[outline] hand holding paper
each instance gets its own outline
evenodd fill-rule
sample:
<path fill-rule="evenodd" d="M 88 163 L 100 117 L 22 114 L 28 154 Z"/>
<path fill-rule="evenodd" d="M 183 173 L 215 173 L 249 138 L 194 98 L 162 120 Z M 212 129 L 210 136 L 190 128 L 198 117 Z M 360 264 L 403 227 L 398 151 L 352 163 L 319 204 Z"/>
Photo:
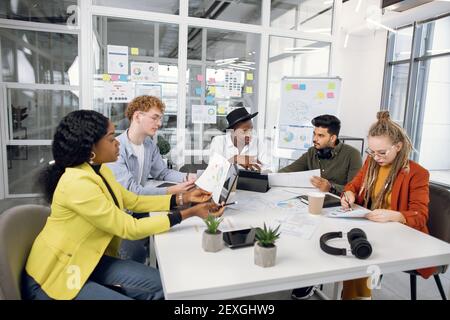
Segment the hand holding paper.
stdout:
<path fill-rule="evenodd" d="M 200 188 L 204 190 L 212 193 L 212 198 L 215 203 L 219 203 L 220 199 L 221 192 L 228 174 L 229 169 L 231 165 L 229 161 L 225 158 L 219 154 L 215 153 L 210 159 L 208 167 L 205 170 L 200 177 L 196 180 L 195 184 Z"/>
<path fill-rule="evenodd" d="M 200 203 L 208 201 L 211 197 L 212 196 L 211 192 L 208 192 L 201 189 L 195 189 L 195 190 L 185 193 L 186 198 L 186 202 L 191 203 Z"/>
<path fill-rule="evenodd" d="M 315 188 L 311 183 L 311 179 L 315 176 L 320 176 L 320 170 L 319 169 L 313 170 L 298 172 L 286 173 L 269 173 L 269 183 L 271 187 L 275 186 L 286 187 L 309 188 Z"/>

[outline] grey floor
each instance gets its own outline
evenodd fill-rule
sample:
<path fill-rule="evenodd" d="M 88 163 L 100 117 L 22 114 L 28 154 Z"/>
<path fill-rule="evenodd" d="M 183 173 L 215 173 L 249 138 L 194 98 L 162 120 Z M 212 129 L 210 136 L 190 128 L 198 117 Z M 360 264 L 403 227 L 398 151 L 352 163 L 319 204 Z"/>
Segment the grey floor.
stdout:
<path fill-rule="evenodd" d="M 409 275 L 404 273 L 398 272 L 400 273 L 385 274 L 381 283 L 381 288 L 373 290 L 373 300 L 410 300 L 410 294 Z M 417 284 L 417 298 L 420 300 L 441 300 L 437 287 L 433 278 L 425 279 L 418 277 Z M 0 214 L 7 209 L 17 205 L 26 204 L 43 204 L 43 200 L 39 198 L 24 198 L 20 199 L 14 199 L 0 200 Z M 283 291 L 267 294 L 251 296 L 242 298 L 242 299 L 259 300 L 291 300 L 291 290 L 287 291 Z M 450 269 L 445 273 L 440 276 L 443 287 L 448 299 L 450 299 Z M 314 300 L 320 299 L 316 294 L 309 299 Z"/>
<path fill-rule="evenodd" d="M 373 290 L 372 300 L 410 300 L 410 292 L 409 275 L 405 273 L 400 272 L 384 275 L 381 284 L 381 288 Z M 441 300 L 441 298 L 435 282 L 432 277 L 426 280 L 420 277 L 417 277 L 417 300 Z M 247 297 L 241 299 L 258 300 L 291 300 L 291 290 Z M 441 280 L 447 299 L 450 299 L 450 269 L 444 274 L 440 275 Z M 309 300 L 321 300 L 317 295 L 313 295 Z"/>

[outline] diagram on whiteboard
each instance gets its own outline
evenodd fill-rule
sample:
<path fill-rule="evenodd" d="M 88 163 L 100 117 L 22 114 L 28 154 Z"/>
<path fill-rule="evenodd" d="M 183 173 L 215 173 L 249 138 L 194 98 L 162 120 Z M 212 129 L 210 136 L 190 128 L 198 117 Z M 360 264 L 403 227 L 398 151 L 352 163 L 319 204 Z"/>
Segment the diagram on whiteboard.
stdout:
<path fill-rule="evenodd" d="M 312 146 L 312 140 L 313 128 L 310 126 L 299 127 L 291 126 L 280 126 L 279 141 L 278 148 L 296 149 L 305 150 Z"/>
<path fill-rule="evenodd" d="M 290 101 L 286 106 L 286 110 L 285 114 L 280 115 L 280 125 L 286 125 L 294 123 L 298 125 L 305 125 L 309 124 L 309 120 L 308 115 L 310 111 L 310 107 L 306 102 L 302 101 Z"/>
<path fill-rule="evenodd" d="M 277 139 L 277 149 L 292 149 L 292 150 L 280 151 L 276 151 L 283 157 L 293 150 L 305 150 L 312 146 L 313 127 L 311 121 L 314 117 L 325 114 L 338 115 L 339 100 L 341 85 L 341 78 L 289 78 L 287 77 L 282 79 L 281 88 L 281 95 L 278 122 L 279 133 Z"/>

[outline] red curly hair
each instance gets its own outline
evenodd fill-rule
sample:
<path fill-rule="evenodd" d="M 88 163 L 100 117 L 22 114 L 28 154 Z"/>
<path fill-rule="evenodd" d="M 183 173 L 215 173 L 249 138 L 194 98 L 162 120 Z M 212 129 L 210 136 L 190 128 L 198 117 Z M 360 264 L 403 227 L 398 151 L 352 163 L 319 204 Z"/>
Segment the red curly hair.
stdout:
<path fill-rule="evenodd" d="M 164 103 L 158 98 L 154 96 L 142 95 L 144 96 L 139 96 L 133 99 L 128 105 L 125 111 L 125 115 L 129 120 L 131 122 L 134 114 L 136 111 L 147 112 L 151 109 L 155 108 L 164 113 L 165 107 Z"/>

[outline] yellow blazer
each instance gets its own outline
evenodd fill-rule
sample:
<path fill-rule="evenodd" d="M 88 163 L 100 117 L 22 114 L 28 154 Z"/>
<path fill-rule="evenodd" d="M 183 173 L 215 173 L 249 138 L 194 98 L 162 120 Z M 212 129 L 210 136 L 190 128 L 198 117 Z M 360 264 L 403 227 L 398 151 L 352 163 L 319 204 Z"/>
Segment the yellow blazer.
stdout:
<path fill-rule="evenodd" d="M 116 180 L 110 169 L 106 165 L 101 167 L 100 172 L 110 186 L 116 197 L 120 207 L 116 206 L 112 197 L 101 177 L 97 175 L 89 164 L 85 163 L 75 167 L 66 169 L 65 173 L 61 176 L 55 191 L 51 207 L 51 213 L 43 229 L 34 242 L 26 266 L 26 271 L 41 287 L 48 296 L 55 299 L 74 299 L 97 265 L 103 254 L 117 256 L 121 238 L 132 240 L 141 239 L 150 235 L 166 231 L 171 227 L 167 215 L 158 216 L 140 219 L 136 219 L 122 210 L 126 208 L 136 212 L 165 211 L 170 209 L 170 195 L 156 196 L 139 196 L 126 190 Z"/>

